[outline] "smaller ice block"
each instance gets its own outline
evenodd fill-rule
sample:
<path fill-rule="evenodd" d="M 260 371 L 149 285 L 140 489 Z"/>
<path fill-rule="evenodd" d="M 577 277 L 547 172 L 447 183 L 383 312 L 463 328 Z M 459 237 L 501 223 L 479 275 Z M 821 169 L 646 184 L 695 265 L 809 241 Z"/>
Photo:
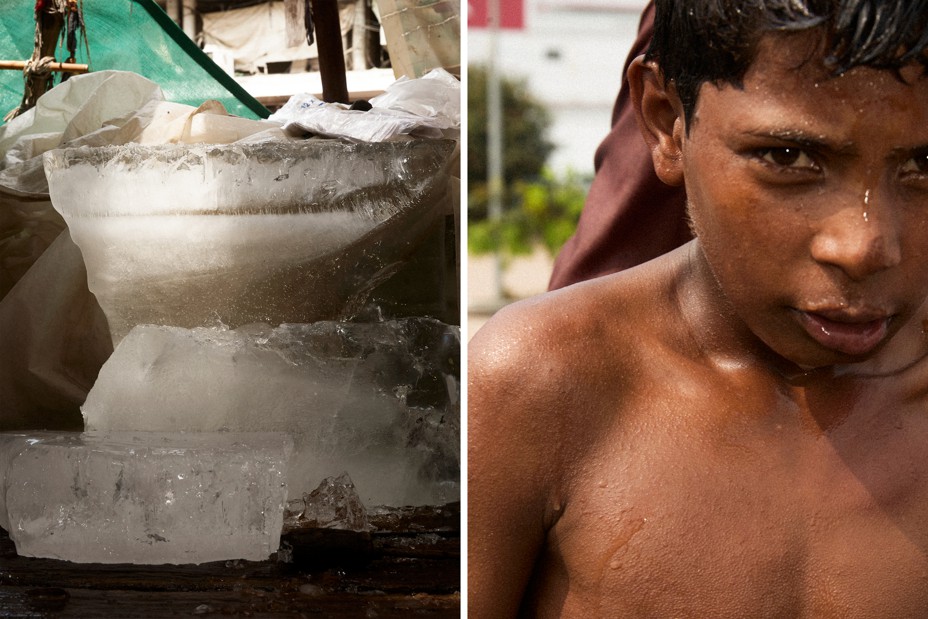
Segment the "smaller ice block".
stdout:
<path fill-rule="evenodd" d="M 287 494 L 287 469 L 293 441 L 283 433 L 85 433 L 0 434 L 0 522 L 8 531 L 20 555 L 92 563 L 182 564 L 234 559 L 263 560 L 278 549 Z"/>
<path fill-rule="evenodd" d="M 447 503 L 459 499 L 460 455 L 458 363 L 460 356 L 460 329 L 425 317 L 370 323 L 317 322 L 312 324 L 248 325 L 234 330 L 140 325 L 122 340 L 102 369 L 82 408 L 87 431 L 285 432 L 294 437 L 295 456 L 290 465 L 290 490 L 294 498 L 311 491 L 325 478 L 348 471 L 364 504 L 397 506 Z"/>

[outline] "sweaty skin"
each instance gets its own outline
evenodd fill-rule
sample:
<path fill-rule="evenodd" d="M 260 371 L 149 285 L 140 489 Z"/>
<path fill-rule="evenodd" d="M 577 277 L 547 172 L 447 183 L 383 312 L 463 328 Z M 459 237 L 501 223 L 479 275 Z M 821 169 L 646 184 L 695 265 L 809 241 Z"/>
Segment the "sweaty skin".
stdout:
<path fill-rule="evenodd" d="M 896 75 L 862 67 L 831 79 L 809 49 L 817 40 L 808 34 L 765 37 L 743 87 L 703 85 L 688 132 L 678 100 L 653 64 L 637 61 L 629 73 L 643 131 L 662 180 L 685 185 L 697 240 L 648 264 L 508 306 L 469 342 L 468 605 L 472 617 L 928 617 L 928 93 L 928 82 L 916 68 Z"/>

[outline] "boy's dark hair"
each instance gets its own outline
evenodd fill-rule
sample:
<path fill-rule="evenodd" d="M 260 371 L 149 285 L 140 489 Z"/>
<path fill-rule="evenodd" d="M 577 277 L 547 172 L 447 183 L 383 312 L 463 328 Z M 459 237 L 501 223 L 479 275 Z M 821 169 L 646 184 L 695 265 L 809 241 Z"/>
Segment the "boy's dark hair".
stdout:
<path fill-rule="evenodd" d="M 799 32 L 822 27 L 826 63 L 836 76 L 858 66 L 896 70 L 914 61 L 928 68 L 928 0 L 656 0 L 654 35 L 646 56 L 659 62 L 664 78 L 673 82 L 683 105 L 685 117 L 689 126 L 700 86 L 705 82 L 741 86 L 743 77 L 755 58 L 759 40 L 764 34 Z"/>

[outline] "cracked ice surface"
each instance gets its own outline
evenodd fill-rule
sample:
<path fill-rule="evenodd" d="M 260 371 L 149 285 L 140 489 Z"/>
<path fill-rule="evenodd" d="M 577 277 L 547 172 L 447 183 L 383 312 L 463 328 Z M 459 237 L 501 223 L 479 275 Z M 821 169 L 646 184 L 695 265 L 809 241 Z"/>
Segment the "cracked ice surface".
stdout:
<path fill-rule="evenodd" d="M 136 324 L 159 324 L 192 327 L 223 323 L 235 327 L 253 322 L 310 322 L 353 315 L 375 285 L 393 273 L 447 208 L 450 189 L 448 167 L 455 147 L 452 140 L 417 140 L 364 144 L 318 139 L 215 145 L 129 145 L 60 149 L 44 154 L 52 206 L 62 214 L 87 266 L 88 284 L 106 315 L 115 345 Z"/>
<path fill-rule="evenodd" d="M 237 329 L 193 328 L 141 325 L 132 330 L 106 362 L 82 409 L 87 429 L 102 431 L 276 431 L 292 433 L 295 443 L 289 484 L 291 499 L 313 491 L 324 478 L 348 472 L 364 504 L 393 506 L 439 504 L 459 499 L 459 408 L 458 387 L 459 329 L 428 318 L 414 318 L 373 323 L 318 322 L 309 324 L 251 325 Z"/>
<path fill-rule="evenodd" d="M 156 434 L 141 432 L 113 433 L 38 433 L 22 434 L 0 433 L 0 523 L 8 531 L 19 555 L 98 563 L 165 563 L 180 564 L 235 559 L 264 560 L 279 547 L 287 489 L 287 468 L 293 441 L 283 433 L 246 433 Z"/>

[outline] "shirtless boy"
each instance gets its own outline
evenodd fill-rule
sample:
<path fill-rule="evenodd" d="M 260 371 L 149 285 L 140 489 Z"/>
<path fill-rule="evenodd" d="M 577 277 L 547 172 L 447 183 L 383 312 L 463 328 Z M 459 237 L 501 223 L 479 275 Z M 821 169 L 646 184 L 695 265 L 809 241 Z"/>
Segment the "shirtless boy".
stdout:
<path fill-rule="evenodd" d="M 469 609 L 471 617 L 928 617 L 928 77 L 923 76 L 928 42 L 928 0 L 658 0 L 654 45 L 647 60 L 637 59 L 629 73 L 642 131 L 662 181 L 685 185 L 695 241 L 644 265 L 512 305 L 488 323 L 471 341 L 469 401 Z"/>

